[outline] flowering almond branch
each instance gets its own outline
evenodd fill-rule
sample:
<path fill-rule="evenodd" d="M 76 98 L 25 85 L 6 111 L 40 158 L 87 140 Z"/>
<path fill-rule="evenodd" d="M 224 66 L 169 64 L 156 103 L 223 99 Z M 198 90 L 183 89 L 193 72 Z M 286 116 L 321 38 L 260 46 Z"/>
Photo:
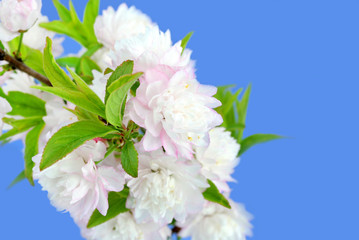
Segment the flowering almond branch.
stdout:
<path fill-rule="evenodd" d="M 41 74 L 32 69 L 19 60 L 14 57 L 13 57 L 7 53 L 7 52 L 0 48 L 0 61 L 3 60 L 7 61 L 10 65 L 12 68 L 17 69 L 28 74 L 46 85 L 51 86 L 53 86 L 52 85 L 49 79 Z"/>
<path fill-rule="evenodd" d="M 5 143 L 21 139 L 24 145 L 24 169 L 11 185 L 26 178 L 32 186 L 37 182 L 47 192 L 52 204 L 60 211 L 68 212 L 78 225 L 83 237 L 89 240 L 121 239 L 166 240 L 172 237 L 191 237 L 195 240 L 244 240 L 251 235 L 251 217 L 243 206 L 231 200 L 229 182 L 234 181 L 232 175 L 241 155 L 256 144 L 280 138 L 272 134 L 257 134 L 243 138 L 251 86 L 233 93 L 228 86 L 217 87 L 203 85 L 196 78 L 194 62 L 191 58 L 191 52 L 186 46 L 193 33 L 174 44 L 169 31 L 164 32 L 146 15 L 135 8 L 122 3 L 117 10 L 110 7 L 99 16 L 100 0 L 89 0 L 85 8 L 83 21 L 80 20 L 71 1 L 68 9 L 57 0 L 52 0 L 61 19 L 50 22 L 47 17 L 41 15 L 41 0 L 0 0 L 0 60 L 5 60 L 8 64 L 0 66 L 0 141 Z M 63 53 L 62 38 L 56 38 L 57 33 L 73 39 L 82 45 L 80 53 L 59 57 Z M 1 130 L 6 122 L 6 131 Z"/>

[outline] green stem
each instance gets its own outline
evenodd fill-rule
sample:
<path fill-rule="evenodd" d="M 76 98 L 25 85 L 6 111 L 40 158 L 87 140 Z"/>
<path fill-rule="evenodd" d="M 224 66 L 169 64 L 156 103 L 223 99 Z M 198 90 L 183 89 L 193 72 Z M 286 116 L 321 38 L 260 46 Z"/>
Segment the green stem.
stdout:
<path fill-rule="evenodd" d="M 20 35 L 19 43 L 17 53 L 16 51 L 16 56 L 14 56 L 18 59 L 20 59 L 21 52 L 21 48 L 23 40 L 24 33 L 22 32 Z"/>

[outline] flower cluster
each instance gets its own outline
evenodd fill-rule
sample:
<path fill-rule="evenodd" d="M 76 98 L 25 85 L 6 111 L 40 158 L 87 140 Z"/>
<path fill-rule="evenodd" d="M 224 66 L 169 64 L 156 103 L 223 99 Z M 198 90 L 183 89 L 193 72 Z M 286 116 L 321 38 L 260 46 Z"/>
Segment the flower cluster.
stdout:
<path fill-rule="evenodd" d="M 97 16 L 100 1 L 90 0 L 82 23 L 78 18 L 72 6 L 69 11 L 57 1 L 53 1 L 57 9 L 61 9 L 59 21 L 49 22 L 47 17 L 41 15 L 41 0 L 1 0 L 0 5 L 0 37 L 3 55 L 14 53 L 13 62 L 1 61 L 0 95 L 0 141 L 23 140 L 25 147 L 25 177 L 33 184 L 35 179 L 48 194 L 50 202 L 59 211 L 68 212 L 80 228 L 84 238 L 94 240 L 121 239 L 166 240 L 173 234 L 198 240 L 239 240 L 251 235 L 251 217 L 242 206 L 229 199 L 231 191 L 228 182 L 235 181 L 231 176 L 239 162 L 246 105 L 249 93 L 248 88 L 241 101 L 227 89 L 201 84 L 196 78 L 194 62 L 191 58 L 191 51 L 185 47 L 190 35 L 174 44 L 169 31 L 162 32 L 156 23 L 136 8 L 121 4 L 117 10 L 110 7 Z M 67 35 L 82 44 L 83 48 L 79 53 L 61 57 L 63 38 L 56 38 L 56 34 Z M 16 61 L 21 61 L 40 74 L 35 76 L 30 72 L 17 70 Z M 39 66 L 37 60 L 44 64 Z"/>

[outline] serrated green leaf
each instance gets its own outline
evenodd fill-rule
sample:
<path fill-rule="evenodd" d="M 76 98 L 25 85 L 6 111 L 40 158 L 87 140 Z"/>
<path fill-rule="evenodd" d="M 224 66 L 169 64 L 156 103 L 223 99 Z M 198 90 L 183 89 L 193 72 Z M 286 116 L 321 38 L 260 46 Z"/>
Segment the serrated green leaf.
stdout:
<path fill-rule="evenodd" d="M 210 179 L 207 180 L 210 186 L 211 187 L 207 188 L 205 192 L 203 192 L 203 195 L 205 199 L 212 202 L 217 203 L 225 207 L 230 209 L 231 207 L 229 201 L 221 194 L 216 186 Z"/>
<path fill-rule="evenodd" d="M 44 71 L 43 64 L 43 55 L 41 52 L 41 51 L 27 47 L 28 46 L 23 46 L 23 50 L 25 48 L 27 48 L 27 53 L 26 57 L 23 58 L 26 65 L 34 70 L 39 73 L 45 76 L 46 75 Z"/>
<path fill-rule="evenodd" d="M 106 118 L 108 122 L 115 126 L 122 126 L 122 123 L 124 111 L 126 103 L 127 95 L 129 91 L 134 84 L 137 80 L 138 79 L 133 79 L 128 82 L 116 90 L 111 93 L 106 104 Z"/>
<path fill-rule="evenodd" d="M 82 120 L 86 120 L 101 121 L 98 118 L 98 116 L 88 111 L 77 106 L 76 106 L 74 110 L 73 109 L 65 108 L 67 110 L 74 114 L 80 121 Z"/>
<path fill-rule="evenodd" d="M 144 74 L 141 72 L 138 73 L 126 75 L 121 76 L 120 78 L 115 81 L 110 85 L 108 86 L 107 90 L 109 94 L 110 94 L 116 90 L 117 89 L 129 82 L 135 80 L 137 80 Z"/>
<path fill-rule="evenodd" d="M 274 140 L 283 138 L 283 136 L 281 136 L 273 134 L 254 134 L 242 140 L 240 144 L 240 150 L 238 154 L 239 157 L 241 155 L 255 145 L 263 143 Z"/>
<path fill-rule="evenodd" d="M 23 170 L 10 184 L 7 188 L 8 189 L 12 188 L 13 186 L 26 179 L 25 174 L 25 173 Z"/>
<path fill-rule="evenodd" d="M 76 68 L 80 61 L 80 58 L 78 57 L 64 57 L 56 59 L 57 63 L 62 67 L 64 67 L 64 68 L 68 66 L 69 67 Z"/>
<path fill-rule="evenodd" d="M 47 76 L 54 87 L 66 88 L 71 89 L 76 89 L 76 86 L 67 75 L 64 70 L 60 68 L 60 67 L 56 62 L 53 56 L 51 51 L 52 49 L 52 43 L 51 39 L 47 37 L 47 43 L 44 52 L 44 70 Z"/>
<path fill-rule="evenodd" d="M 127 141 L 129 142 L 126 142 L 122 150 L 121 157 L 121 161 L 123 169 L 131 176 L 136 178 L 137 176 L 138 178 L 138 154 L 133 142 L 131 141 Z"/>
<path fill-rule="evenodd" d="M 32 160 L 33 157 L 38 154 L 38 144 L 40 135 L 45 125 L 44 121 L 42 123 L 36 126 L 31 130 L 29 132 L 26 137 L 25 142 L 25 152 L 24 156 L 25 164 L 25 175 L 31 185 L 34 186 L 33 175 L 33 168 L 35 164 Z"/>
<path fill-rule="evenodd" d="M 95 103 L 91 102 L 85 94 L 77 90 L 70 90 L 62 88 L 47 87 L 39 86 L 33 86 L 32 88 L 38 89 L 47 92 L 51 93 L 64 99 L 88 111 L 98 115 L 104 118 L 106 118 L 104 111 L 103 106 L 94 104 Z"/>
<path fill-rule="evenodd" d="M 9 138 L 13 136 L 24 132 L 37 125 L 42 123 L 42 117 L 29 117 L 31 118 L 17 119 L 19 120 L 8 118 L 3 118 L 3 121 L 8 124 L 12 126 L 13 126 L 13 128 L 0 136 L 0 141 L 5 141 Z"/>
<path fill-rule="evenodd" d="M 5 50 L 5 48 L 2 42 L 0 40 L 0 48 L 3 50 Z"/>
<path fill-rule="evenodd" d="M 7 96 L 5 96 L 6 99 L 10 104 L 12 108 L 12 111 L 7 114 L 12 116 L 16 116 L 15 115 L 26 117 L 41 116 L 45 116 L 46 114 L 45 103 L 46 102 L 41 99 L 40 99 L 33 95 L 21 92 L 15 91 L 10 91 Z"/>
<path fill-rule="evenodd" d="M 79 26 L 71 22 L 67 22 L 57 21 L 56 20 L 51 22 L 45 23 L 40 23 L 39 26 L 51 31 L 61 34 L 64 34 L 70 37 L 78 42 L 82 45 L 86 47 L 90 45 L 85 36 L 81 34 L 84 31 L 81 29 L 81 25 Z"/>
<path fill-rule="evenodd" d="M 57 0 L 53 0 L 53 3 L 54 5 L 57 10 L 58 14 L 62 21 L 67 22 L 71 22 L 72 18 L 71 20 L 71 15 L 69 11 L 64 5 L 60 3 L 61 2 Z"/>
<path fill-rule="evenodd" d="M 93 75 L 92 71 L 95 70 L 99 72 L 102 72 L 101 68 L 96 64 L 93 60 L 86 56 L 81 58 L 77 66 L 76 67 L 76 72 L 79 76 L 84 77 L 89 77 L 91 81 L 87 83 L 90 83 L 93 79 Z"/>
<path fill-rule="evenodd" d="M 67 68 L 67 69 L 73 78 L 77 85 L 78 90 L 84 94 L 88 99 L 91 102 L 96 106 L 102 109 L 102 113 L 101 116 L 105 115 L 105 106 L 101 99 L 100 99 L 96 93 L 94 93 L 92 89 L 82 80 L 80 76 L 79 76 L 69 68 Z"/>
<path fill-rule="evenodd" d="M 87 120 L 82 120 L 69 125 L 62 128 L 51 137 L 46 146 L 44 150 L 43 156 L 40 165 L 40 170 L 47 168 L 66 156 L 74 150 L 83 144 L 87 141 L 98 137 L 102 137 L 108 134 L 117 132 L 113 128 L 104 125 L 99 122 Z"/>
<path fill-rule="evenodd" d="M 193 31 L 189 33 L 182 39 L 181 44 L 182 50 L 181 55 L 182 55 L 188 43 L 194 32 Z"/>
<path fill-rule="evenodd" d="M 118 66 L 107 81 L 106 90 L 105 102 L 107 102 L 108 98 L 110 94 L 109 94 L 107 89 L 111 84 L 122 76 L 125 75 L 132 74 L 134 65 L 134 62 L 130 60 L 124 62 L 119 66 Z"/>
<path fill-rule="evenodd" d="M 126 202 L 129 194 L 129 190 L 127 186 L 120 192 L 110 192 L 108 196 L 109 208 L 107 212 L 106 216 L 104 216 L 96 209 L 92 215 L 88 223 L 87 228 L 93 228 L 114 218 L 120 214 L 128 211 L 130 210 L 126 208 Z"/>

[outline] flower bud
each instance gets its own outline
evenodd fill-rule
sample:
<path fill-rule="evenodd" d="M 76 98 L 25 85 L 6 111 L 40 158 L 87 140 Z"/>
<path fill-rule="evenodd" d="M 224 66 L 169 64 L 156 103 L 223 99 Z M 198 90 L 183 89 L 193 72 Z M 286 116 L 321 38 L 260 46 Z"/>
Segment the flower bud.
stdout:
<path fill-rule="evenodd" d="M 42 4 L 41 0 L 2 0 L 0 3 L 0 40 L 5 41 L 9 41 L 18 36 L 22 32 L 26 31 L 31 28 L 40 16 L 41 8 Z"/>

